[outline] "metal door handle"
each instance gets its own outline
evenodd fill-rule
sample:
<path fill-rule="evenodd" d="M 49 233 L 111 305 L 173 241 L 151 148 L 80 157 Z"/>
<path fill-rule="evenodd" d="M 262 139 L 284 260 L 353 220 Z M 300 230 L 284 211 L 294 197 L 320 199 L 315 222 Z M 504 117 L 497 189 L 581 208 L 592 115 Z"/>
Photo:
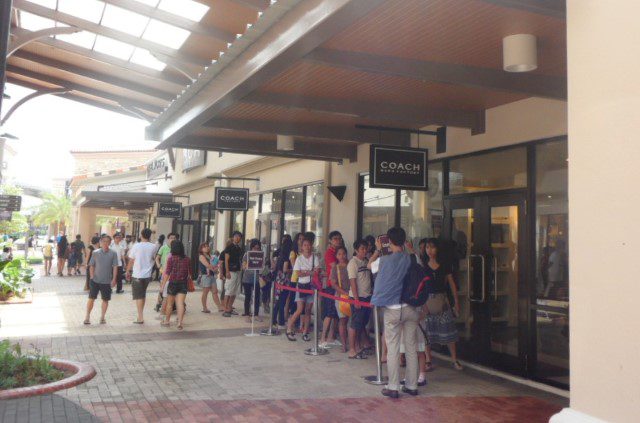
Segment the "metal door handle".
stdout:
<path fill-rule="evenodd" d="M 485 257 L 482 255 L 469 255 L 467 258 L 467 284 L 468 282 L 467 291 L 467 295 L 470 302 L 476 302 L 483 303 L 486 299 L 485 295 L 486 287 L 486 278 Z M 471 257 L 478 257 L 481 259 L 482 267 L 481 277 L 482 279 L 482 294 L 480 300 L 472 298 L 471 295 Z"/>
<path fill-rule="evenodd" d="M 498 264 L 497 259 L 494 255 L 493 259 L 494 267 L 494 274 L 493 278 L 494 288 L 494 301 L 497 302 L 498 300 L 498 287 L 497 283 L 498 283 L 497 279 L 498 271 Z"/>

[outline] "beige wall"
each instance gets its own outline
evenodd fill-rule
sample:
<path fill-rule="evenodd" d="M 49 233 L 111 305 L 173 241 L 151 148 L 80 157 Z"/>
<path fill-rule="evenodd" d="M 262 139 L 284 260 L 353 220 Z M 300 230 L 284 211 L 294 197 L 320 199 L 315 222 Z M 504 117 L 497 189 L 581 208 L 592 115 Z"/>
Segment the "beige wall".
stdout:
<path fill-rule="evenodd" d="M 146 163 L 150 158 L 157 153 L 153 150 L 145 150 L 141 151 L 89 151 L 85 152 L 77 151 L 72 151 L 71 154 L 74 160 L 74 175 L 79 175 L 104 171 L 120 169 L 142 165 Z"/>
<path fill-rule="evenodd" d="M 637 422 L 640 418 L 640 318 L 637 311 L 640 286 L 635 266 L 638 260 L 640 228 L 637 223 L 640 200 L 638 163 L 640 159 L 639 133 L 640 85 L 637 74 L 640 67 L 640 1 L 568 0 L 569 157 L 569 188 L 571 285 L 570 290 L 571 312 L 571 409 L 610 422 Z M 568 411 L 564 417 L 575 415 Z"/>

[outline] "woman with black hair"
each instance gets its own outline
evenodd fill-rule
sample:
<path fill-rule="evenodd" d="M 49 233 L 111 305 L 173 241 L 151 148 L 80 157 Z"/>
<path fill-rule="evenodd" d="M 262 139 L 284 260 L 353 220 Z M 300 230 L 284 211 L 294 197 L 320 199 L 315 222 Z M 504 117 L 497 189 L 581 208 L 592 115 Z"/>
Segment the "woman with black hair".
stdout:
<path fill-rule="evenodd" d="M 427 370 L 430 370 L 430 346 L 435 343 L 448 346 L 453 363 L 453 367 L 457 370 L 462 370 L 462 366 L 457 359 L 456 346 L 458 334 L 455 324 L 455 315 L 459 315 L 459 305 L 456 285 L 453 278 L 450 266 L 446 266 L 439 253 L 440 243 L 437 238 L 430 238 L 425 241 L 427 258 L 423 265 L 430 280 L 427 286 L 429 294 L 427 302 L 423 309 L 426 314 L 427 356 Z M 447 294 L 447 289 L 451 290 L 454 301 L 454 305 L 450 304 Z"/>
<path fill-rule="evenodd" d="M 179 331 L 183 329 L 183 321 L 185 310 L 185 300 L 187 292 L 187 280 L 190 276 L 190 259 L 185 256 L 184 244 L 179 239 L 172 242 L 170 250 L 171 254 L 167 261 L 165 270 L 161 284 L 161 290 L 164 289 L 165 284 L 169 284 L 167 288 L 167 300 L 165 320 L 160 324 L 164 327 L 170 327 L 170 318 L 173 308 L 174 300 L 177 308 L 178 327 Z"/>
<path fill-rule="evenodd" d="M 58 271 L 57 276 L 64 276 L 63 272 L 66 260 L 67 260 L 69 252 L 68 253 L 69 248 L 69 244 L 66 235 L 62 235 L 59 240 L 57 244 L 57 267 Z"/>
<path fill-rule="evenodd" d="M 282 284 L 290 279 L 290 273 L 292 266 L 290 259 L 292 257 L 294 244 L 290 235 L 284 234 L 281 240 L 280 252 L 275 267 L 276 281 Z M 272 326 L 278 325 L 282 328 L 284 328 L 289 313 L 286 313 L 289 295 L 289 291 L 285 290 L 280 290 L 278 298 L 272 313 Z"/>
<path fill-rule="evenodd" d="M 243 273 L 242 280 L 244 295 L 244 311 L 243 316 L 248 316 L 248 320 L 250 323 L 252 314 L 250 310 L 251 302 L 254 300 L 253 315 L 258 322 L 263 321 L 259 316 L 260 299 L 259 294 L 259 289 L 260 285 L 258 281 L 265 283 L 262 277 L 262 270 L 247 270 L 248 262 L 248 252 L 244 254 L 242 261 Z M 261 251 L 261 242 L 257 239 L 251 239 L 249 247 L 249 251 Z M 253 297 L 255 288 L 256 291 L 254 299 Z"/>

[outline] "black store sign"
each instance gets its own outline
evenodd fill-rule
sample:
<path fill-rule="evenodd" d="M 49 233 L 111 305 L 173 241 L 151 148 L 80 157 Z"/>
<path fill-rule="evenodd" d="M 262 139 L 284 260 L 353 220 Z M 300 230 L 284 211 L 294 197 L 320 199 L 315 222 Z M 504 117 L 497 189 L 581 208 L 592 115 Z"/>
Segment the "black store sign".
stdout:
<path fill-rule="evenodd" d="M 370 150 L 370 187 L 375 188 L 382 188 L 416 190 L 428 190 L 428 174 L 427 170 L 428 160 L 428 150 L 424 149 L 401 147 L 394 147 L 379 145 L 371 145 Z"/>
<path fill-rule="evenodd" d="M 241 188 L 230 188 L 216 187 L 215 192 L 215 208 L 218 210 L 227 210 L 244 211 L 248 210 L 249 202 L 249 189 Z"/>
<path fill-rule="evenodd" d="M 173 202 L 168 203 L 158 203 L 158 210 L 157 217 L 172 218 L 181 218 L 182 208 L 181 203 Z"/>
<path fill-rule="evenodd" d="M 6 211 L 11 212 L 16 211 L 20 211 L 21 207 L 21 196 L 11 195 L 0 195 L 0 211 Z"/>
<path fill-rule="evenodd" d="M 247 254 L 247 270 L 258 270 L 260 271 L 264 269 L 265 265 L 264 251 L 248 251 Z"/>

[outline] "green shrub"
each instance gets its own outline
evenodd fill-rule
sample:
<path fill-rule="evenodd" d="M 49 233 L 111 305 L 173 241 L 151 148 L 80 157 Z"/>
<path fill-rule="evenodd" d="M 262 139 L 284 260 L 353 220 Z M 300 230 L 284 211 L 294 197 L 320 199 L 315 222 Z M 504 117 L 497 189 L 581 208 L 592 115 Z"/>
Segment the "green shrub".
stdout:
<path fill-rule="evenodd" d="M 15 259 L 10 262 L 0 262 L 0 301 L 3 301 L 14 295 L 23 297 L 26 291 L 24 284 L 28 284 L 32 282 L 32 279 L 35 273 L 33 269 L 28 266 L 27 262 L 23 259 Z"/>
<path fill-rule="evenodd" d="M 64 378 L 64 373 L 51 365 L 49 358 L 43 355 L 36 349 L 32 355 L 24 355 L 19 344 L 12 345 L 7 339 L 0 342 L 0 390 L 50 383 Z"/>
<path fill-rule="evenodd" d="M 28 257 L 27 262 L 29 264 L 42 264 L 43 262 L 43 258 L 41 257 Z"/>

